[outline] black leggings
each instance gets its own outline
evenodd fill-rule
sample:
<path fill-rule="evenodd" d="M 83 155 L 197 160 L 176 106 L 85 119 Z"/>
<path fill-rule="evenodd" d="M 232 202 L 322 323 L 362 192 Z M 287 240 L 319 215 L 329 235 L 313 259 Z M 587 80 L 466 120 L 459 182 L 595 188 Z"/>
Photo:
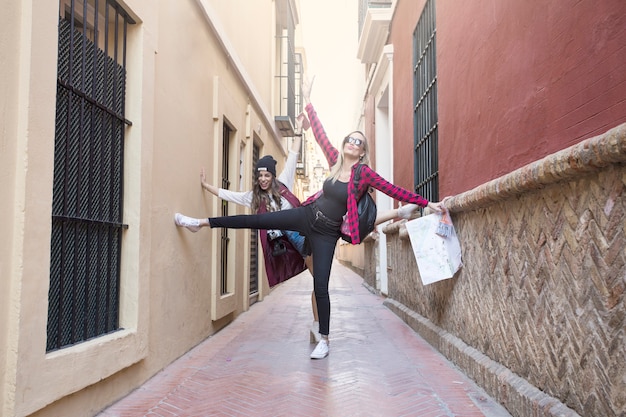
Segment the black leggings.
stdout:
<path fill-rule="evenodd" d="M 320 216 L 314 204 L 292 209 L 274 212 L 250 215 L 242 215 L 208 218 L 211 228 L 218 227 L 240 229 L 244 228 L 251 229 L 267 229 L 293 230 L 299 232 L 306 237 L 311 247 L 313 259 L 314 289 L 319 318 L 319 332 L 323 335 L 329 335 L 330 307 L 330 300 L 328 291 L 331 268 L 337 241 L 340 235 L 340 225 Z"/>

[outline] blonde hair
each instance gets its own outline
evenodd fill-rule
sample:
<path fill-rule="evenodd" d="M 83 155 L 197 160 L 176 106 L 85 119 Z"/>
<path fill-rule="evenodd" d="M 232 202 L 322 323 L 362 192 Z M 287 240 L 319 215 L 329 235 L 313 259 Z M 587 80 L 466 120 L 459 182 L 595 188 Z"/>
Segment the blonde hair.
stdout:
<path fill-rule="evenodd" d="M 363 164 L 369 165 L 369 149 L 368 142 L 366 136 L 362 132 L 357 130 L 350 133 L 343 139 L 341 145 L 340 150 L 337 161 L 330 169 L 329 177 L 333 183 L 338 179 L 341 173 L 344 162 L 344 150 L 345 144 L 347 140 L 352 134 L 356 133 L 360 134 L 363 138 L 362 149 L 364 153 L 359 162 Z"/>

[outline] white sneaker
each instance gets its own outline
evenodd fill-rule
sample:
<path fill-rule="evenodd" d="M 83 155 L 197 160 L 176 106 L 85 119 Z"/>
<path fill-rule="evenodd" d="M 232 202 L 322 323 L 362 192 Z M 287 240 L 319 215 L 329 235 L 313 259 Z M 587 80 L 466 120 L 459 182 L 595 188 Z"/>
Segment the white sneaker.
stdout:
<path fill-rule="evenodd" d="M 180 213 L 175 213 L 175 224 L 180 227 L 184 227 L 194 233 L 200 230 L 200 220 L 185 216 Z"/>
<path fill-rule="evenodd" d="M 327 340 L 323 339 L 321 339 L 312 353 L 311 352 L 310 358 L 313 359 L 321 359 L 326 357 L 329 353 L 329 346 Z"/>
<path fill-rule="evenodd" d="M 404 219 L 411 219 L 413 212 L 419 208 L 420 207 L 415 204 L 410 203 L 398 208 L 398 216 Z"/>
<path fill-rule="evenodd" d="M 314 321 L 311 326 L 310 331 L 310 342 L 313 343 L 318 343 L 321 339 L 321 335 L 319 332 L 319 322 L 315 321 Z"/>

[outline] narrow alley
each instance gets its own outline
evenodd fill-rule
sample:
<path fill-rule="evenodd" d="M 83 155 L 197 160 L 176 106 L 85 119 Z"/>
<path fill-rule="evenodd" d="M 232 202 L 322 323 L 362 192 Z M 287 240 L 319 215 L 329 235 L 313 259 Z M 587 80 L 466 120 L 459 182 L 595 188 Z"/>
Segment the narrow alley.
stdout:
<path fill-rule="evenodd" d="M 137 390 L 100 413 L 98 417 L 166 416 L 170 417 L 243 416 L 301 416 L 364 417 L 399 416 L 498 417 L 511 415 L 383 305 L 381 297 L 371 293 L 363 286 L 361 277 L 341 264 L 334 262 L 330 291 L 332 307 L 330 356 L 321 360 L 310 360 L 309 355 L 315 345 L 309 342 L 311 276 L 307 271 L 275 288 L 264 301 L 256 304 L 221 331 L 206 340 L 159 373 Z"/>

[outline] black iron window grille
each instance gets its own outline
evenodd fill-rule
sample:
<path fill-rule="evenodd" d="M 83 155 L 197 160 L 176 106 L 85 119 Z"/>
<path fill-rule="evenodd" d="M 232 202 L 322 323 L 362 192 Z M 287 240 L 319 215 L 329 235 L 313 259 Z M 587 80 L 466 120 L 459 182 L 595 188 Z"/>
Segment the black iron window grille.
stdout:
<path fill-rule="evenodd" d="M 249 294 L 252 295 L 259 292 L 259 267 L 258 252 L 259 246 L 258 229 L 251 229 L 250 233 L 250 287 Z M 259 146 L 255 144 L 253 147 L 252 166 L 255 167 L 259 159 L 260 151 Z M 252 171 L 252 182 L 256 183 L 256 172 Z"/>
<path fill-rule="evenodd" d="M 221 294 L 223 295 L 228 293 L 228 247 L 229 243 L 228 228 L 221 228 L 220 265 L 220 286 Z M 224 121 L 223 126 L 222 149 L 222 189 L 229 189 L 231 182 L 229 178 L 230 140 L 232 130 L 228 124 Z M 228 201 L 224 200 L 221 200 L 221 216 L 228 216 Z"/>
<path fill-rule="evenodd" d="M 430 201 L 438 201 L 438 128 L 437 95 L 436 46 L 436 33 L 435 0 L 427 0 L 414 33 L 413 51 L 414 89 L 414 177 L 415 191 Z"/>
<path fill-rule="evenodd" d="M 112 0 L 92 0 L 81 3 L 77 0 L 62 0 L 60 4 L 53 190 L 50 279 L 46 351 L 58 349 L 118 330 L 120 266 L 123 224 L 123 147 L 125 127 L 131 124 L 125 117 L 126 42 L 127 26 L 135 22 Z"/>

